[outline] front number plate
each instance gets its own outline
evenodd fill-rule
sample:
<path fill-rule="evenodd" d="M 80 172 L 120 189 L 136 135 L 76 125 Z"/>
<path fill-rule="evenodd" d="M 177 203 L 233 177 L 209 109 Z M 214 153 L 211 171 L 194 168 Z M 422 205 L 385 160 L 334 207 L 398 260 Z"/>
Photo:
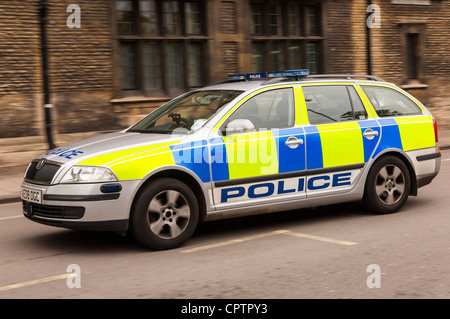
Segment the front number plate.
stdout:
<path fill-rule="evenodd" d="M 41 190 L 26 188 L 28 187 L 22 187 L 21 190 L 21 199 L 29 202 L 41 204 L 42 202 L 42 192 Z"/>

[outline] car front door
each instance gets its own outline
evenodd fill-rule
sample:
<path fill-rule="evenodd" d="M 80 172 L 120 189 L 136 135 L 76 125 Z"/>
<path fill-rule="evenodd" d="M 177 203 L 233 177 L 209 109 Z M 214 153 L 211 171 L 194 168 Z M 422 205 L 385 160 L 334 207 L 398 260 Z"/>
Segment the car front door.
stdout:
<path fill-rule="evenodd" d="M 214 129 L 209 140 L 210 146 L 211 171 L 214 203 L 217 209 L 246 205 L 248 206 L 271 202 L 280 199 L 302 198 L 306 196 L 303 185 L 299 178 L 304 172 L 306 167 L 305 158 L 305 138 L 299 114 L 295 107 L 299 105 L 298 88 L 291 86 L 280 86 L 275 88 L 263 89 L 253 93 L 236 105 Z"/>

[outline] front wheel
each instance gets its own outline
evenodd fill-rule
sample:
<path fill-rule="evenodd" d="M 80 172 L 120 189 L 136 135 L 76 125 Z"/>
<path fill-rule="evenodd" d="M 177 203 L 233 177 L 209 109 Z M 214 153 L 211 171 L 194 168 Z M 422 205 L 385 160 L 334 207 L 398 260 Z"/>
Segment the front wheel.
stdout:
<path fill-rule="evenodd" d="M 199 208 L 196 196 L 190 188 L 185 184 L 175 179 L 169 178 L 162 178 L 148 184 L 142 192 L 138 196 L 132 212 L 131 221 L 131 229 L 134 236 L 140 243 L 152 249 L 159 250 L 170 249 L 178 247 L 187 241 L 192 235 L 198 223 L 199 217 Z"/>
<path fill-rule="evenodd" d="M 364 197 L 364 203 L 367 208 L 374 213 L 383 214 L 392 213 L 397 211 L 405 204 L 410 192 L 411 180 L 408 168 L 402 160 L 394 156 L 385 156 L 376 162 L 371 169 L 367 179 Z"/>

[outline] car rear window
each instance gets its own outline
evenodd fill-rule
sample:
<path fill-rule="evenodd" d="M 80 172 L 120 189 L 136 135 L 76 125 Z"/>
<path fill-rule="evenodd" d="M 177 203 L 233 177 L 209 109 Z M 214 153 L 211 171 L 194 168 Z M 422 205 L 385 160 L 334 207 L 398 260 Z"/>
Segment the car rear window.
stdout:
<path fill-rule="evenodd" d="M 391 88 L 386 87 L 382 86 L 366 85 L 361 86 L 366 94 L 379 117 L 386 117 L 399 116 L 414 115 L 421 114 L 422 112 L 418 105 L 405 95 Z"/>

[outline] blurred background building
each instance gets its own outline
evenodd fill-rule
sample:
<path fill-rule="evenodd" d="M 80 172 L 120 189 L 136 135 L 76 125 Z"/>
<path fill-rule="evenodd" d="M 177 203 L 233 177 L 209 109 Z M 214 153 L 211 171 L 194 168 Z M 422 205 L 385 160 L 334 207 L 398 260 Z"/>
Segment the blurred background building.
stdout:
<path fill-rule="evenodd" d="M 126 127 L 169 99 L 194 88 L 225 79 L 227 74 L 307 68 L 313 73 L 329 73 L 372 74 L 397 84 L 424 102 L 436 116 L 440 127 L 450 128 L 450 0 L 318 0 L 314 1 L 214 0 L 174 0 L 168 1 L 146 0 L 9 0 L 0 2 L 0 137 L 11 137 L 45 135 L 44 112 L 44 91 L 40 9 L 43 4 L 47 6 L 46 24 L 49 90 L 54 134 L 116 130 Z M 67 7 L 75 2 L 81 10 L 79 27 L 69 27 L 72 12 Z M 367 28 L 367 18 L 374 26 Z"/>

